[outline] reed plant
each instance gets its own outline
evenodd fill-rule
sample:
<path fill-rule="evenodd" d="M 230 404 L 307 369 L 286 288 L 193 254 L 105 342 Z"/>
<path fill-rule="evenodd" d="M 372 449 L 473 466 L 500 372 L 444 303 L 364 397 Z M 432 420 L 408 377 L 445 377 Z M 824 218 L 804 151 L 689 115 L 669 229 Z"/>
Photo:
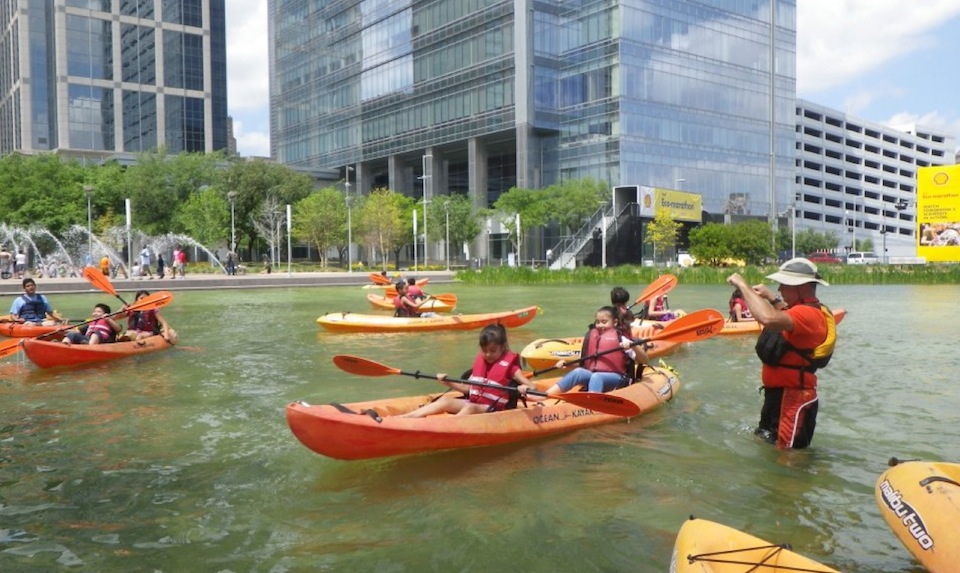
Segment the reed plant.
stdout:
<path fill-rule="evenodd" d="M 669 273 L 676 275 L 681 284 L 725 284 L 727 277 L 736 271 L 744 276 L 749 283 L 759 283 L 768 275 L 776 271 L 779 265 L 731 267 L 722 268 L 701 266 L 687 267 L 648 267 L 625 265 L 607 268 L 583 267 L 572 270 L 550 270 L 546 268 L 515 267 L 501 266 L 459 271 L 455 275 L 455 279 L 469 284 L 492 285 L 590 284 L 648 284 L 662 274 Z M 826 265 L 818 265 L 821 276 L 832 284 L 960 284 L 960 265 L 951 264 L 899 265 Z"/>

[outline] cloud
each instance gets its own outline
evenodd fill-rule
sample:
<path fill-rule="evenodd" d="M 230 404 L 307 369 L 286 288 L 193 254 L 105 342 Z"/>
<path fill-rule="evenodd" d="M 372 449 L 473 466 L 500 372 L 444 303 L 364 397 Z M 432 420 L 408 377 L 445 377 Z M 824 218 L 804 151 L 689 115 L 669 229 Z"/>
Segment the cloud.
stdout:
<path fill-rule="evenodd" d="M 955 0 L 928 0 L 921 4 L 907 8 L 901 0 L 801 0 L 797 5 L 797 73 L 798 93 L 810 93 L 834 88 L 875 70 L 894 59 L 931 46 L 927 33 L 960 13 L 960 3 Z"/>
<path fill-rule="evenodd" d="M 880 123 L 887 126 L 902 130 L 911 126 L 916 125 L 941 131 L 951 134 L 960 133 L 960 117 L 950 117 L 938 111 L 934 111 L 923 114 L 918 114 L 911 112 L 898 112 Z"/>
<path fill-rule="evenodd" d="M 270 142 L 268 117 L 269 103 L 269 56 L 267 22 L 267 0 L 229 0 L 226 4 L 228 101 L 229 114 L 234 118 L 234 131 L 239 153 L 245 156 L 269 156 Z"/>

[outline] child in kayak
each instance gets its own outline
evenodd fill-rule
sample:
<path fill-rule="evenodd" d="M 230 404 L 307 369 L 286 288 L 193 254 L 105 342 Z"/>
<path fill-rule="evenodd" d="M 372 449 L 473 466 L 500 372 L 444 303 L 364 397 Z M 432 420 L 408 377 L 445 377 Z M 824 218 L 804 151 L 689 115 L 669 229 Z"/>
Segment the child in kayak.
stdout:
<path fill-rule="evenodd" d="M 110 315 L 111 311 L 109 306 L 101 303 L 96 305 L 92 312 L 92 321 L 69 331 L 61 341 L 65 344 L 88 344 L 92 345 L 115 342 L 117 334 L 123 329 Z"/>
<path fill-rule="evenodd" d="M 581 366 L 569 372 L 547 391 L 547 395 L 570 391 L 577 385 L 585 386 L 589 392 L 607 392 L 629 384 L 633 378 L 633 365 L 638 363 L 645 364 L 648 358 L 642 346 L 623 334 L 620 328 L 617 309 L 605 305 L 596 312 L 594 326 L 586 333 L 581 351 Z M 561 359 L 557 364 L 557 368 L 563 368 L 568 364 Z"/>
<path fill-rule="evenodd" d="M 460 383 L 447 379 L 447 375 L 443 373 L 436 375 L 439 381 L 453 389 L 463 393 L 462 397 L 444 396 L 436 400 L 402 416 L 403 417 L 419 418 L 444 412 L 459 415 L 478 414 L 516 408 L 518 397 L 517 386 L 530 384 L 521 369 L 519 355 L 509 350 L 506 330 L 501 324 L 493 324 L 483 328 L 480 334 L 479 341 L 480 350 L 470 372 L 469 380 L 503 387 L 503 390 Z"/>
<path fill-rule="evenodd" d="M 127 331 L 118 340 L 137 340 L 160 334 L 166 341 L 175 341 L 176 334 L 156 309 L 141 311 L 130 311 L 125 305 L 123 309 L 127 311 L 128 321 Z M 135 296 L 135 302 L 150 295 L 148 290 L 139 290 Z"/>

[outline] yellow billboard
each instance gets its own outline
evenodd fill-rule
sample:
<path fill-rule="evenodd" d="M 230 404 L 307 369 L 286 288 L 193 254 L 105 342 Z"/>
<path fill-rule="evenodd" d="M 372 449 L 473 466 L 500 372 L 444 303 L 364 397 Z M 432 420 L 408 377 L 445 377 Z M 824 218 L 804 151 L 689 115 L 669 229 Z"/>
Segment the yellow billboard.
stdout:
<path fill-rule="evenodd" d="M 960 261 L 960 165 L 928 167 L 918 169 L 917 208 L 917 254 L 929 261 Z"/>
<path fill-rule="evenodd" d="M 652 218 L 662 211 L 667 211 L 674 221 L 702 222 L 702 195 L 661 188 L 654 188 L 644 187 L 640 189 L 642 193 L 641 204 L 641 214 Z"/>

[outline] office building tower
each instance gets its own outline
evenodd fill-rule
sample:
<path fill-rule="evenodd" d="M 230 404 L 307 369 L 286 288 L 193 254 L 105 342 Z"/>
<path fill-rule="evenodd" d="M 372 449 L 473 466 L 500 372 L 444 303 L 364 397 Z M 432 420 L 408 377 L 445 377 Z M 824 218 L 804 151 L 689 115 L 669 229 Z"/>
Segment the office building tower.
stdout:
<path fill-rule="evenodd" d="M 540 188 L 560 181 L 588 177 L 615 185 L 647 185 L 702 194 L 704 210 L 718 214 L 733 210 L 773 219 L 789 206 L 794 190 L 796 2 L 791 0 L 746 3 L 673 0 L 347 0 L 305 3 L 269 0 L 271 155 L 281 163 L 321 169 L 339 169 L 342 178 L 351 165 L 357 191 L 384 186 L 419 199 L 450 193 L 469 193 L 478 207 L 487 207 L 510 187 Z"/>
<path fill-rule="evenodd" d="M 0 155 L 12 152 L 48 152 L 95 161 L 117 156 L 130 156 L 164 146 L 170 153 L 226 150 L 227 144 L 226 50 L 224 0 L 0 0 Z"/>

